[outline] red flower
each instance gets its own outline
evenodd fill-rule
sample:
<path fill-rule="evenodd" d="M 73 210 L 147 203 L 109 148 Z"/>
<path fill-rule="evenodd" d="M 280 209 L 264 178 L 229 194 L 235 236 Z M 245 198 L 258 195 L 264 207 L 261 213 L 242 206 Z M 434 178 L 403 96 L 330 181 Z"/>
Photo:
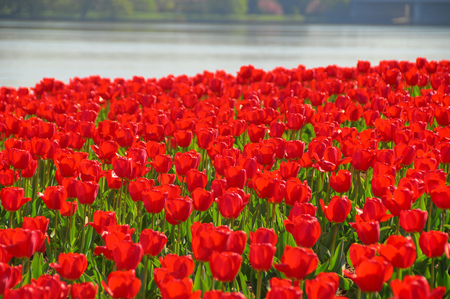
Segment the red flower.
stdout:
<path fill-rule="evenodd" d="M 141 287 L 141 281 L 136 277 L 135 270 L 131 270 L 127 271 L 116 271 L 109 274 L 107 280 L 107 284 L 102 280 L 102 286 L 111 297 L 116 298 L 131 298 L 135 297 L 138 293 Z"/>
<path fill-rule="evenodd" d="M 225 170 L 225 175 L 227 183 L 227 188 L 238 188 L 243 189 L 245 185 L 247 180 L 247 176 L 246 171 L 245 169 L 239 166 L 233 166 L 226 169 Z"/>
<path fill-rule="evenodd" d="M 349 223 L 354 229 L 355 227 L 358 237 L 363 244 L 368 245 L 373 244 L 378 242 L 380 235 L 380 228 L 379 223 L 380 222 L 376 221 L 367 222 L 361 221 L 354 223 Z"/>
<path fill-rule="evenodd" d="M 303 141 L 297 140 L 293 140 L 291 141 L 286 141 L 285 143 L 286 155 L 286 159 L 290 160 L 293 159 L 300 159 L 303 155 L 305 147 L 305 143 Z"/>
<path fill-rule="evenodd" d="M 306 179 L 303 183 L 297 178 L 291 178 L 287 180 L 286 185 L 286 195 L 285 200 L 286 204 L 292 206 L 297 202 L 303 203 L 308 202 L 311 197 L 311 190 L 309 186 L 307 184 Z"/>
<path fill-rule="evenodd" d="M 182 176 L 186 176 L 187 172 L 189 169 L 198 168 L 198 167 L 200 163 L 200 154 L 198 153 L 194 150 L 190 150 L 190 151 L 183 153 L 178 152 L 175 156 L 175 166 L 177 175 Z"/>
<path fill-rule="evenodd" d="M 31 160 L 31 156 L 29 152 L 25 150 L 13 148 L 9 151 L 9 158 L 11 163 L 15 170 L 16 169 L 23 170 L 27 168 Z"/>
<path fill-rule="evenodd" d="M 1 204 L 3 208 L 7 211 L 12 212 L 18 211 L 23 205 L 29 201 L 31 201 L 31 198 L 28 198 L 24 197 L 24 190 L 23 188 L 15 187 L 4 187 L 0 192 Z"/>
<path fill-rule="evenodd" d="M 175 279 L 183 279 L 189 276 L 193 273 L 195 268 L 195 264 L 190 255 L 186 256 L 179 256 L 175 254 L 169 254 L 164 257 L 160 257 L 159 260 L 161 264 L 161 269 L 165 270 L 172 275 Z M 155 280 L 158 281 L 156 278 L 157 275 L 155 275 Z"/>
<path fill-rule="evenodd" d="M 306 292 L 308 296 L 308 299 L 329 298 L 335 298 L 335 295 L 339 287 L 339 278 L 337 274 L 333 272 L 325 273 L 327 272 L 322 272 L 317 275 L 315 279 L 307 280 L 305 282 L 305 286 Z"/>
<path fill-rule="evenodd" d="M 192 199 L 193 201 L 194 209 L 198 211 L 204 211 L 208 210 L 211 205 L 213 201 L 213 199 L 212 192 L 206 190 L 202 188 L 196 188 L 191 194 Z"/>
<path fill-rule="evenodd" d="M 263 243 L 267 243 L 271 244 L 275 246 L 277 243 L 277 236 L 272 227 L 271 229 L 265 228 L 258 228 L 254 233 L 250 231 L 250 243 L 252 244 Z"/>
<path fill-rule="evenodd" d="M 200 148 L 204 149 L 208 149 L 212 146 L 214 142 L 217 137 L 217 131 L 213 129 L 209 129 L 203 128 L 204 129 L 200 129 L 197 133 L 197 143 Z"/>
<path fill-rule="evenodd" d="M 373 161 L 375 158 L 375 154 L 372 150 L 366 149 L 360 149 L 358 148 L 353 154 L 351 161 L 351 163 L 355 170 L 364 172 L 368 170 L 371 166 Z"/>
<path fill-rule="evenodd" d="M 272 266 L 274 256 L 276 251 L 276 247 L 269 243 L 255 243 L 250 245 L 249 260 L 251 265 L 254 270 L 259 271 L 269 271 Z"/>
<path fill-rule="evenodd" d="M 64 202 L 66 201 L 67 197 L 67 192 L 64 186 L 50 186 L 45 189 L 44 194 L 43 194 L 39 192 L 38 194 L 48 208 L 53 210 L 57 210 L 61 209 Z"/>
<path fill-rule="evenodd" d="M 375 246 L 371 245 L 361 245 L 357 243 L 352 243 L 349 249 L 349 257 L 352 265 L 355 269 L 362 261 L 368 260 L 366 259 L 371 259 L 376 256 L 377 252 Z"/>
<path fill-rule="evenodd" d="M 427 280 L 424 276 L 417 275 L 413 276 L 407 275 L 403 278 L 403 282 L 397 279 L 391 281 L 390 284 L 394 297 L 395 298 L 402 299 L 415 298 L 434 299 L 443 298 L 446 291 L 445 287 L 437 287 L 431 290 Z"/>
<path fill-rule="evenodd" d="M 310 249 L 306 248 L 292 247 L 287 245 L 283 254 L 280 264 L 275 264 L 275 268 L 279 271 L 284 273 L 285 276 L 291 279 L 302 280 L 309 274 L 313 272 L 317 268 L 319 260 L 316 254 Z"/>
<path fill-rule="evenodd" d="M 291 233 L 294 238 L 297 245 L 298 246 L 310 248 L 313 247 L 319 238 L 321 233 L 321 228 L 319 222 L 316 217 L 308 215 L 302 215 L 297 217 L 292 221 L 288 219 L 284 220 L 284 224 L 288 232 Z"/>
<path fill-rule="evenodd" d="M 44 234 L 39 230 L 31 230 L 19 228 L 12 229 L 0 230 L 0 244 L 5 245 L 7 252 L 17 258 L 30 258 L 33 254 L 39 250 L 44 242 L 45 238 Z"/>
<path fill-rule="evenodd" d="M 154 184 L 155 184 L 153 180 L 150 180 L 146 178 L 138 178 L 134 181 L 131 181 L 128 185 L 128 189 L 130 196 L 130 197 L 134 202 L 143 201 L 143 192 L 144 192 L 152 188 L 153 188 Z"/>
<path fill-rule="evenodd" d="M 172 164 L 173 164 L 171 156 L 162 154 L 158 155 L 156 155 L 151 163 L 152 167 L 154 168 L 157 173 L 167 173 L 172 168 Z"/>
<path fill-rule="evenodd" d="M 411 208 L 413 201 L 413 195 L 414 195 L 412 191 L 406 188 L 397 188 L 392 194 L 388 189 L 386 196 L 383 197 L 384 205 L 388 208 L 392 215 L 396 216 L 400 216 L 400 212 L 403 210 L 408 210 Z"/>
<path fill-rule="evenodd" d="M 386 214 L 387 210 L 387 209 L 379 198 L 366 198 L 364 205 L 362 210 L 356 208 L 358 215 L 354 217 L 356 218 L 360 218 L 364 221 L 366 222 L 375 221 L 383 222 L 389 220 L 394 215 Z"/>
<path fill-rule="evenodd" d="M 445 245 L 448 239 L 448 234 L 443 232 L 437 231 L 431 231 L 427 232 L 422 232 L 419 239 L 419 245 L 422 251 L 427 257 L 432 258 L 440 257 L 444 254 Z"/>
<path fill-rule="evenodd" d="M 133 160 L 130 158 L 123 157 L 121 156 L 117 156 L 112 159 L 112 164 L 114 172 L 119 178 L 124 179 L 128 179 L 132 178 L 133 174 Z"/>
<path fill-rule="evenodd" d="M 224 247 L 222 251 L 234 252 L 235 253 L 242 255 L 245 249 L 247 241 L 247 234 L 243 231 L 229 231 L 227 235 L 228 237 Z"/>
<path fill-rule="evenodd" d="M 231 191 L 227 191 L 219 200 L 219 211 L 224 218 L 231 219 L 236 219 L 240 214 L 247 204 L 248 202 L 248 198 L 243 192 Z"/>
<path fill-rule="evenodd" d="M 64 282 L 60 280 L 60 276 L 57 274 L 53 276 L 43 274 L 39 278 L 31 280 L 31 285 L 33 288 L 32 295 L 38 294 L 38 299 L 39 298 L 65 298 L 69 295 L 70 287 Z M 44 290 L 43 294 L 39 294 L 39 290 Z"/>
<path fill-rule="evenodd" d="M 86 182 L 79 181 L 77 185 L 77 197 L 80 204 L 86 204 L 90 205 L 93 204 L 97 196 L 99 189 L 99 184 L 90 181 Z"/>
<path fill-rule="evenodd" d="M 341 170 L 343 169 L 339 170 L 337 174 L 335 172 L 331 172 L 330 183 L 331 188 L 338 193 L 344 193 L 349 191 L 351 187 L 352 181 L 352 173 L 347 170 Z"/>
<path fill-rule="evenodd" d="M 206 170 L 203 170 L 203 172 L 201 172 L 196 169 L 191 169 L 187 171 L 186 176 L 186 181 L 188 190 L 191 194 L 196 188 L 200 188 L 204 189 L 206 187 L 208 180 L 206 173 Z"/>
<path fill-rule="evenodd" d="M 9 290 L 13 288 L 21 281 L 22 277 L 21 272 L 22 274 L 22 267 L 21 265 L 14 267 L 8 265 L 8 264 L 1 262 L 0 265 L 0 295 L 4 295 L 5 291 Z"/>
<path fill-rule="evenodd" d="M 387 240 L 385 245 L 380 245 L 379 250 L 379 254 L 392 264 L 394 267 L 404 269 L 411 267 L 415 261 L 416 257 L 416 248 L 413 241 L 410 237 L 404 237 L 400 235 L 391 235 Z"/>
<path fill-rule="evenodd" d="M 341 197 L 337 196 L 333 196 L 328 206 L 325 206 L 323 201 L 324 200 L 320 199 L 320 204 L 328 221 L 336 223 L 341 223 L 345 221 L 347 217 L 350 212 L 352 207 L 351 203 L 346 196 Z"/>
<path fill-rule="evenodd" d="M 143 253 L 143 249 L 142 245 L 138 243 L 134 243 L 130 241 L 123 241 L 119 243 L 113 250 L 114 261 L 116 266 L 118 270 L 129 270 L 136 269 L 140 262 L 142 258 Z"/>
<path fill-rule="evenodd" d="M 159 233 L 161 232 L 154 231 L 151 229 L 144 229 L 141 233 L 140 238 L 140 242 L 143 248 L 143 254 L 149 256 L 155 256 L 159 254 L 160 253 L 167 242 L 167 238 L 164 233 Z"/>
<path fill-rule="evenodd" d="M 166 203 L 166 201 L 168 197 L 168 192 L 165 191 L 161 188 L 156 187 L 150 190 L 142 192 L 142 197 L 146 211 L 149 213 L 153 213 L 157 214 L 161 212 L 163 209 Z"/>
<path fill-rule="evenodd" d="M 83 283 L 76 284 L 78 283 L 72 284 L 71 288 L 70 293 L 71 298 L 76 299 L 95 299 L 97 295 L 98 289 L 98 285 L 95 284 L 91 282 L 83 282 Z"/>
<path fill-rule="evenodd" d="M 64 279 L 71 280 L 78 280 L 86 269 L 88 264 L 86 256 L 84 254 L 72 253 L 60 253 L 58 259 L 58 263 L 50 263 L 49 266 L 55 269 Z"/>
<path fill-rule="evenodd" d="M 193 134 L 191 130 L 176 130 L 173 135 L 174 135 L 176 143 L 179 146 L 185 148 L 189 147 L 193 137 Z"/>
<path fill-rule="evenodd" d="M 404 230 L 409 233 L 414 233 L 422 231 L 425 225 L 427 218 L 427 211 L 423 211 L 419 209 L 415 209 L 411 210 L 402 210 L 400 213 L 400 220 L 399 218 L 400 225 L 403 229 Z"/>
<path fill-rule="evenodd" d="M 431 199 L 436 206 L 437 208 L 445 210 L 450 209 L 450 186 L 440 186 L 433 189 L 430 194 Z"/>
<path fill-rule="evenodd" d="M 254 181 L 255 190 L 259 198 L 265 198 L 267 199 L 273 197 L 275 192 L 276 192 L 276 189 L 275 189 L 277 181 L 273 178 L 266 176 L 262 176 L 258 178 Z"/>
<path fill-rule="evenodd" d="M 391 278 L 393 271 L 392 265 L 381 257 L 375 257 L 371 259 L 367 259 L 363 261 L 355 267 L 355 273 L 352 273 L 345 269 L 343 271 L 346 276 L 353 280 L 354 283 L 358 285 L 362 292 L 378 292 L 382 290 L 383 284 Z"/>
<path fill-rule="evenodd" d="M 209 262 L 209 263 L 213 278 L 217 280 L 223 282 L 229 282 L 233 281 L 237 274 L 240 268 L 242 261 L 242 256 L 236 253 L 232 252 L 222 252 L 222 253 L 214 251 L 211 256 Z"/>
<path fill-rule="evenodd" d="M 169 223 L 173 225 L 177 225 L 187 220 L 191 214 L 193 209 L 193 204 L 191 198 L 187 197 L 180 197 L 167 200 L 165 204 L 166 214 L 166 219 Z"/>
<path fill-rule="evenodd" d="M 280 172 L 280 174 L 283 180 L 288 180 L 289 178 L 293 178 L 297 177 L 298 174 L 300 169 L 300 165 L 298 162 L 292 161 L 284 162 L 286 161 L 281 161 L 279 170 Z"/>
<path fill-rule="evenodd" d="M 193 284 L 192 279 L 188 278 L 182 279 L 168 279 L 162 283 L 159 287 L 161 292 L 161 297 L 169 299 L 183 298 L 192 299 L 200 299 L 202 292 L 199 290 L 192 293 Z"/>
<path fill-rule="evenodd" d="M 101 235 L 107 226 L 117 224 L 117 222 L 116 215 L 114 211 L 110 211 L 106 212 L 104 211 L 98 210 L 94 212 L 93 217 L 93 222 L 90 222 L 86 224 L 92 226 L 99 235 Z"/>

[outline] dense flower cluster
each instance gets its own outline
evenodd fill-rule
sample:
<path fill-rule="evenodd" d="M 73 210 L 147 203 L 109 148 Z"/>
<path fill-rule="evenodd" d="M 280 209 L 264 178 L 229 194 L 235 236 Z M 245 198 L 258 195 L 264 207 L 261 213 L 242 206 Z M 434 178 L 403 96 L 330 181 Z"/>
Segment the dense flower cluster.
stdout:
<path fill-rule="evenodd" d="M 442 298 L 450 287 L 448 230 L 450 202 L 449 166 L 450 160 L 450 61 L 431 61 L 418 57 L 416 61 L 382 61 L 374 67 L 368 61 L 359 61 L 356 67 L 277 68 L 269 72 L 244 65 L 235 76 L 220 71 L 188 76 L 170 76 L 158 79 L 108 79 L 97 76 L 74 78 L 68 84 L 46 77 L 33 88 L 0 88 L 0 198 L 1 202 L 0 257 L 0 295 L 6 298 L 91 298 L 106 295 L 117 298 L 160 296 L 164 298 L 302 298 L 303 294 L 309 298 L 357 297 L 362 292 L 377 293 L 383 298 Z"/>

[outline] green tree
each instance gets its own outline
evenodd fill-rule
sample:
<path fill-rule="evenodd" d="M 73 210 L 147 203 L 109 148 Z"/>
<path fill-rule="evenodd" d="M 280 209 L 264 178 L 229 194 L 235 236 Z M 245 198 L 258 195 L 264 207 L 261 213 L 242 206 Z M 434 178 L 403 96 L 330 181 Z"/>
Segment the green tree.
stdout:
<path fill-rule="evenodd" d="M 223 14 L 245 14 L 247 11 L 247 1 L 245 0 L 218 0 L 220 1 L 209 0 L 208 3 L 208 10 L 210 13 Z"/>

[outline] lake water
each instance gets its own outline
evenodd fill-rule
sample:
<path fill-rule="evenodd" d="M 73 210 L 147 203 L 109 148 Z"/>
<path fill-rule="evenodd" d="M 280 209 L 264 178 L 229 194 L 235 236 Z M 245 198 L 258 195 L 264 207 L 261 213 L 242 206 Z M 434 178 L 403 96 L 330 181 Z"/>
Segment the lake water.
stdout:
<path fill-rule="evenodd" d="M 450 27 L 377 26 L 323 25 L 195 24 L 175 23 L 97 23 L 9 21 L 1 20 L 0 25 L 0 86 L 33 86 L 44 77 L 52 77 L 67 82 L 73 77 L 85 77 L 91 75 L 113 78 L 119 77 L 130 78 L 134 75 L 159 78 L 171 74 L 177 75 L 186 74 L 190 76 L 205 71 L 224 70 L 234 75 L 240 66 L 251 64 L 258 68 L 270 70 L 278 66 L 295 69 L 300 63 L 309 68 L 334 64 L 342 66 L 355 66 L 358 60 L 368 60 L 376 65 L 380 60 L 391 59 L 415 61 L 416 57 L 426 57 L 430 60 L 450 59 Z"/>

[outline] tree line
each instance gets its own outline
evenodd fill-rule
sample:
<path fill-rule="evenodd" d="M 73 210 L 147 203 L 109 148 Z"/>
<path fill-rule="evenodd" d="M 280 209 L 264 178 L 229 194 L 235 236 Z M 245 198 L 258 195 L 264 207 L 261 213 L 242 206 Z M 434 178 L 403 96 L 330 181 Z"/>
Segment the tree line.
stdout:
<path fill-rule="evenodd" d="M 0 0 L 0 16 L 21 17 L 31 17 L 54 16 L 84 19 L 88 17 L 108 17 L 112 18 L 123 17 L 133 18 L 139 15 L 163 13 L 198 14 L 221 14 L 225 15 L 230 14 L 238 15 L 251 14 L 278 14 L 287 15 L 308 13 L 311 9 L 319 11 L 325 8 L 329 8 L 335 5 L 348 4 L 351 0 Z"/>

